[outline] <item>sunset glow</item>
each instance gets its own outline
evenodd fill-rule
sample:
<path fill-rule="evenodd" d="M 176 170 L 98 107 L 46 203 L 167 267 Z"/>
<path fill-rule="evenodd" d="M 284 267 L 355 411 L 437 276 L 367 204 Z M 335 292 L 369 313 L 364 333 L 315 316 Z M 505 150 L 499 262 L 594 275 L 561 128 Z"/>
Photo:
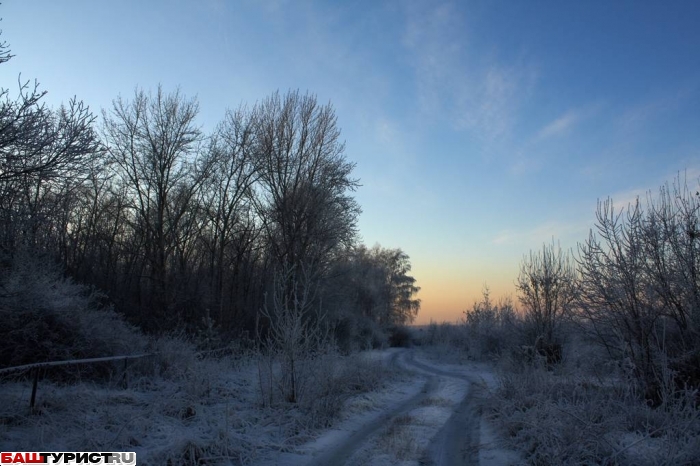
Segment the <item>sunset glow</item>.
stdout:
<path fill-rule="evenodd" d="M 620 206 L 684 172 L 692 185 L 700 172 L 700 27 L 700 4 L 693 2 L 585 2 L 367 1 L 353 2 L 239 1 L 173 1 L 71 2 L 7 0 L 1 7 L 3 37 L 11 42 L 14 58 L 0 68 L 3 83 L 37 79 L 48 92 L 46 103 L 56 106 L 75 95 L 98 113 L 119 95 L 130 96 L 136 86 L 180 91 L 199 100 L 202 129 L 210 130 L 228 109 L 245 102 L 251 105 L 273 92 L 295 89 L 316 94 L 320 102 L 334 104 L 348 160 L 357 164 L 354 174 L 361 182 L 355 197 L 363 209 L 358 228 L 364 244 L 403 249 L 410 257 L 423 305 L 415 323 L 458 320 L 488 285 L 494 299 L 510 295 L 517 304 L 514 285 L 522 255 L 555 238 L 568 250 L 584 239 L 593 225 L 597 200 L 612 196 Z"/>

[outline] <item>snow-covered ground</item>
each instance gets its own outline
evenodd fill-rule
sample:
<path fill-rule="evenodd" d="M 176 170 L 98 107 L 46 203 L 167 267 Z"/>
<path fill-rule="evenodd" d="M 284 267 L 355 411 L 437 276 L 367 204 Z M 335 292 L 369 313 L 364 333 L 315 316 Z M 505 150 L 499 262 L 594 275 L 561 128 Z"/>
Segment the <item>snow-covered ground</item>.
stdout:
<path fill-rule="evenodd" d="M 469 464 L 502 465 L 515 464 L 520 460 L 517 454 L 504 448 L 491 427 L 479 414 L 477 397 L 486 395 L 489 386 L 495 387 L 496 380 L 491 370 L 485 364 L 457 365 L 444 364 L 429 358 L 422 350 L 393 350 L 391 362 L 408 374 L 380 396 L 390 396 L 391 402 L 381 404 L 368 418 L 353 417 L 310 444 L 316 459 L 309 464 L 337 464 L 378 466 L 389 465 L 458 465 Z M 291 464 L 281 460 L 278 464 Z"/>
<path fill-rule="evenodd" d="M 377 370 L 384 381 L 375 390 L 344 395 L 341 410 L 328 428 L 320 428 L 314 418 L 315 414 L 298 406 L 282 403 L 269 408 L 262 405 L 258 385 L 258 367 L 253 360 L 232 364 L 226 361 L 206 360 L 170 379 L 143 377 L 132 382 L 129 389 L 90 384 L 62 385 L 41 381 L 36 412 L 31 414 L 27 406 L 31 387 L 27 381 L 0 384 L 0 449 L 7 451 L 87 451 L 91 450 L 136 451 L 141 464 L 162 464 L 170 459 L 173 464 L 210 464 L 313 465 L 330 464 L 371 465 L 464 464 L 465 460 L 481 464 L 511 464 L 518 458 L 502 449 L 492 430 L 480 417 L 476 400 L 495 384 L 493 373 L 484 365 L 449 365 L 431 359 L 418 349 L 388 349 L 325 362 L 337 368 L 342 365 L 364 371 Z"/>

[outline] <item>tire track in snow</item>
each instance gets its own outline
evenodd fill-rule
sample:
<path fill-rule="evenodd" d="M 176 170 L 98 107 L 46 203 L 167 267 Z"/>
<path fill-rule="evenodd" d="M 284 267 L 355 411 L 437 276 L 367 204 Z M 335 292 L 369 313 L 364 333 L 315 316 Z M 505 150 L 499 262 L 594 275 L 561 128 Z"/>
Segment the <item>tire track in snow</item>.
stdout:
<path fill-rule="evenodd" d="M 426 466 L 455 466 L 460 465 L 478 466 L 481 430 L 481 413 L 475 402 L 476 398 L 480 393 L 481 387 L 468 375 L 447 371 L 415 361 L 413 351 L 409 358 L 408 363 L 421 370 L 438 376 L 454 378 L 462 380 L 469 384 L 467 393 L 447 421 L 432 440 L 420 463 Z"/>
<path fill-rule="evenodd" d="M 481 428 L 481 412 L 476 401 L 482 394 L 483 389 L 477 380 L 470 375 L 445 370 L 414 360 L 414 350 L 396 352 L 391 358 L 390 364 L 427 378 L 421 391 L 391 410 L 381 415 L 372 422 L 352 434 L 338 446 L 317 456 L 310 464 L 311 466 L 344 465 L 358 451 L 362 448 L 371 437 L 384 428 L 396 417 L 403 415 L 420 406 L 422 402 L 437 390 L 440 379 L 445 377 L 461 380 L 469 384 L 467 392 L 450 417 L 433 438 L 420 461 L 421 466 L 446 466 L 479 465 Z"/>
<path fill-rule="evenodd" d="M 438 383 L 438 377 L 435 375 L 429 375 L 421 391 L 396 407 L 394 409 L 383 414 L 371 424 L 365 426 L 352 434 L 341 444 L 331 450 L 324 453 L 316 457 L 310 464 L 310 466 L 329 466 L 327 465 L 339 466 L 344 465 L 353 455 L 357 451 L 366 443 L 369 438 L 380 430 L 388 425 L 391 420 L 399 416 L 403 415 L 416 408 L 433 392 L 437 389 Z M 391 364 L 404 369 L 408 369 L 399 363 L 399 357 L 405 355 L 405 352 L 396 352 L 391 359 Z"/>

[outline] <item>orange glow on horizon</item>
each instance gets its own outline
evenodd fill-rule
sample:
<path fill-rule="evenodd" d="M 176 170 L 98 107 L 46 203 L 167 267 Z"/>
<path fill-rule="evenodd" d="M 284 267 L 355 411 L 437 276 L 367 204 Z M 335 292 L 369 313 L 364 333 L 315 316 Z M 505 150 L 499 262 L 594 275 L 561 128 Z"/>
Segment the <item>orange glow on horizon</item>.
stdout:
<path fill-rule="evenodd" d="M 464 280 L 457 279 L 458 274 L 427 274 L 417 273 L 416 277 L 421 290 L 417 296 L 421 301 L 421 308 L 413 324 L 418 325 L 424 325 L 433 322 L 454 322 L 463 318 L 465 310 L 471 309 L 474 303 L 481 300 L 484 285 L 488 285 L 491 301 L 496 304 L 501 298 L 511 297 L 517 306 L 517 298 L 515 294 L 514 280 L 510 278 L 506 279 L 501 278 L 510 274 L 502 272 L 498 274 L 486 273 L 482 276 L 487 279 L 480 280 L 476 277 Z M 467 277 L 472 274 L 466 273 Z"/>

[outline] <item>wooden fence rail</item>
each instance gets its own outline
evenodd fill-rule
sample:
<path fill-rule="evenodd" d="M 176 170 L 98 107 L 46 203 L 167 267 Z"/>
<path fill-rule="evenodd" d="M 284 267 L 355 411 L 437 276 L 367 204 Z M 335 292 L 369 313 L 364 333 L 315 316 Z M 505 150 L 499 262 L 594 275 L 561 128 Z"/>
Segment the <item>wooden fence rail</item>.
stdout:
<path fill-rule="evenodd" d="M 124 385 L 127 386 L 127 378 L 126 373 L 129 360 L 142 358 L 156 355 L 158 353 L 143 353 L 145 354 L 114 356 L 97 358 L 77 359 L 63 361 L 56 361 L 36 363 L 29 364 L 0 369 L 0 375 L 18 372 L 32 371 L 33 379 L 31 396 L 30 401 L 30 408 L 33 410 L 35 406 L 36 396 L 40 372 L 44 369 L 51 367 L 74 365 L 91 364 L 102 362 L 119 361 L 124 361 Z"/>
<path fill-rule="evenodd" d="M 142 353 L 144 354 L 112 356 L 95 358 L 78 359 L 35 363 L 5 368 L 0 369 L 0 376 L 7 374 L 19 372 L 32 371 L 33 381 L 30 402 L 30 407 L 33 411 L 35 405 L 38 382 L 41 370 L 50 367 L 90 364 L 114 361 L 124 361 L 124 375 L 123 384 L 126 388 L 128 384 L 127 373 L 128 365 L 128 361 L 141 358 L 155 356 L 162 353 Z M 225 351 L 232 351 L 231 347 L 225 347 L 212 350 L 208 350 L 195 353 L 198 358 L 206 355 L 219 353 Z"/>
<path fill-rule="evenodd" d="M 0 369 L 0 375 L 14 372 L 18 372 L 41 368 L 50 367 L 70 365 L 91 364 L 93 363 L 137 359 L 155 355 L 158 353 L 143 353 L 145 354 L 112 356 L 96 358 L 78 359 L 63 361 L 56 361 L 35 363 Z"/>

